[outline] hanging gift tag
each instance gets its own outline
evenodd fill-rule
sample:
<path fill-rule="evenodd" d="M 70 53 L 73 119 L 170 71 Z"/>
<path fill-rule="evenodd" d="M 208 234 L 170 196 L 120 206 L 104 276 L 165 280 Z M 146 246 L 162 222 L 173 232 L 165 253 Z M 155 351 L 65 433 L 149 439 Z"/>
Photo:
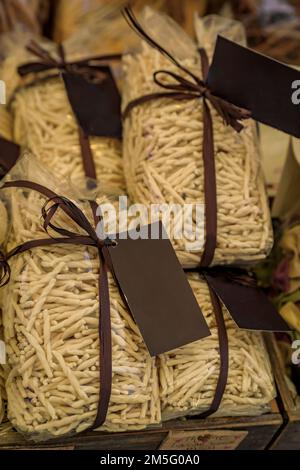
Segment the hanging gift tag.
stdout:
<path fill-rule="evenodd" d="M 12 142 L 0 137 L 0 179 L 2 179 L 14 165 L 16 162 L 20 154 L 20 147 L 16 144 Z"/>
<path fill-rule="evenodd" d="M 63 73 L 62 75 L 70 103 L 74 113 L 81 127 L 87 135 L 94 136 L 120 138 L 122 133 L 121 114 L 121 104 L 120 95 L 111 71 L 108 66 L 97 67 L 97 71 L 87 72 L 88 76 L 81 75 L 77 73 Z"/>
<path fill-rule="evenodd" d="M 279 62 L 233 42 L 219 35 L 207 81 L 208 86 L 212 93 L 236 105 L 251 111 L 253 119 L 261 122 L 299 138 L 300 134 L 300 72 Z"/>
<path fill-rule="evenodd" d="M 184 272 L 180 265 L 172 246 L 161 223 L 157 222 L 142 228 L 145 238 L 133 239 L 130 231 L 124 240 L 124 234 L 118 234 L 117 245 L 108 248 L 109 255 L 116 280 L 124 297 L 133 317 L 139 328 L 149 352 L 153 356 L 169 351 L 208 336 L 210 332 Z"/>
<path fill-rule="evenodd" d="M 211 276 L 205 274 L 205 278 L 210 286 L 218 296 L 226 307 L 238 327 L 242 329 L 279 332 L 290 331 L 289 327 L 278 313 L 276 309 L 266 296 L 261 289 L 255 287 L 247 286 L 228 280 L 223 274 Z"/>

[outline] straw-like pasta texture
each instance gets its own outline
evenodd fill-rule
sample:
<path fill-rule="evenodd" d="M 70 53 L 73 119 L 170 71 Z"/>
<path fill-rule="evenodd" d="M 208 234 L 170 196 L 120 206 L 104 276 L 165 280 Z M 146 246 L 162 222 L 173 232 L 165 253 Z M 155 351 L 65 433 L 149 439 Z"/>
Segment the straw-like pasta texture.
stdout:
<path fill-rule="evenodd" d="M 70 106 L 61 78 L 54 78 L 30 87 L 20 90 L 16 95 L 12 105 L 14 120 L 14 138 L 17 143 L 28 148 L 35 154 L 40 156 L 42 162 L 58 175 L 69 178 L 72 184 L 84 181 L 84 171 L 78 136 L 78 126 Z M 114 192 L 124 192 L 124 180 L 120 141 L 117 139 L 101 137 L 90 138 L 93 156 L 95 163 L 98 181 Z"/>
<path fill-rule="evenodd" d="M 169 98 L 159 98 L 137 106 L 131 111 L 125 120 L 124 127 L 123 152 L 127 189 L 133 201 L 148 204 L 172 203 L 182 205 L 187 204 L 205 204 L 204 191 L 204 174 L 202 148 L 203 140 L 203 127 L 202 100 L 177 100 Z M 272 240 L 269 211 L 258 156 L 257 140 L 254 122 L 244 122 L 245 128 L 240 134 L 225 124 L 213 108 L 209 104 L 213 122 L 217 193 L 217 245 L 214 258 L 214 264 L 221 264 L 237 262 L 252 262 L 264 258 L 271 248 Z M 124 80 L 123 109 L 134 99 L 150 93 L 166 91 L 153 82 L 153 73 L 158 70 L 168 70 L 190 79 L 166 58 L 143 41 L 139 53 L 125 55 L 123 60 L 125 76 Z M 189 267 L 196 267 L 201 257 L 203 247 L 200 242 L 191 247 L 187 238 L 176 239 L 171 237 L 172 243 L 182 264 Z M 201 68 L 199 55 L 196 50 L 179 61 L 201 79 Z M 194 211 L 192 223 L 192 235 L 196 233 L 196 220 Z M 173 80 L 166 76 L 163 83 L 169 83 Z"/>
<path fill-rule="evenodd" d="M 211 404 L 214 396 L 219 372 L 220 362 L 218 337 L 216 324 L 207 284 L 198 274 L 189 274 L 188 278 L 191 286 L 211 331 L 211 336 L 160 356 L 159 368 L 162 409 L 163 420 L 178 416 L 196 414 L 207 410 Z M 261 333 L 239 330 L 223 306 L 229 342 L 229 372 L 227 384 L 221 405 L 216 415 L 228 416 L 241 415 L 259 415 L 269 410 L 269 403 L 276 395 L 270 363 Z"/>
<path fill-rule="evenodd" d="M 9 418 L 14 426 L 25 435 L 40 440 L 85 430 L 94 423 L 99 397 L 99 350 L 98 327 L 99 313 L 98 280 L 99 262 L 97 249 L 78 246 L 54 245 L 47 247 L 37 248 L 11 259 L 11 280 L 3 291 L 3 318 L 9 370 L 6 382 Z M 107 417 L 102 429 L 110 431 L 121 431 L 141 429 L 160 422 L 160 407 L 157 370 L 153 359 L 149 356 L 137 327 L 122 300 L 113 279 L 109 276 L 112 342 L 112 390 Z M 34 191 L 6 189 L 4 193 L 11 203 L 13 217 L 8 249 L 26 240 L 46 237 L 40 222 L 40 211 L 46 199 Z M 61 212 L 55 216 L 55 224 L 74 231 L 74 223 Z M 92 222 L 91 209 L 87 203 L 80 203 L 81 207 Z"/>

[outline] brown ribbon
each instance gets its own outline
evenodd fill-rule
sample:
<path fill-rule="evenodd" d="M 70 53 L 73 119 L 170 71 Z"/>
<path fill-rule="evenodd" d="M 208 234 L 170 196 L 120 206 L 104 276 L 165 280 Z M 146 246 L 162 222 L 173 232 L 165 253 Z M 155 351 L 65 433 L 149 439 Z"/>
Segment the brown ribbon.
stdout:
<path fill-rule="evenodd" d="M 204 248 L 202 258 L 200 262 L 201 267 L 209 266 L 213 260 L 216 247 L 217 221 L 217 205 L 216 178 L 214 154 L 214 150 L 213 127 L 211 114 L 208 102 L 212 105 L 227 125 L 229 125 L 239 133 L 244 127 L 239 121 L 252 117 L 250 112 L 224 100 L 219 97 L 212 94 L 207 86 L 206 82 L 209 70 L 209 64 L 207 55 L 204 49 L 199 50 L 201 60 L 203 80 L 202 80 L 189 70 L 183 66 L 168 52 L 144 31 L 130 8 L 127 7 L 123 9 L 123 14 L 130 27 L 153 47 L 177 66 L 179 70 L 185 73 L 190 78 L 185 78 L 178 74 L 167 70 L 158 70 L 153 75 L 154 82 L 162 88 L 171 91 L 153 93 L 139 97 L 128 104 L 123 113 L 124 120 L 132 110 L 137 106 L 159 98 L 170 98 L 178 100 L 203 99 L 203 145 L 204 179 L 206 235 Z M 172 77 L 173 83 L 165 83 L 162 77 Z"/>
<path fill-rule="evenodd" d="M 115 54 L 92 57 L 87 59 L 73 62 L 67 62 L 65 56 L 65 52 L 63 47 L 60 43 L 57 48 L 58 58 L 52 55 L 45 49 L 31 39 L 26 49 L 41 60 L 37 62 L 33 62 L 19 66 L 18 69 L 19 76 L 25 76 L 29 74 L 49 71 L 55 69 L 62 73 L 69 73 L 81 75 L 87 81 L 95 84 L 99 84 L 104 80 L 103 65 L 111 61 L 120 59 L 120 54 Z M 97 179 L 95 164 L 90 144 L 89 136 L 84 131 L 78 123 L 78 134 L 84 170 L 86 177 L 95 180 Z"/>
<path fill-rule="evenodd" d="M 67 244 L 89 246 L 97 247 L 100 264 L 98 285 L 99 299 L 99 320 L 98 327 L 100 348 L 99 353 L 99 362 L 100 388 L 99 399 L 96 417 L 91 429 L 95 429 L 103 424 L 106 418 L 111 393 L 112 375 L 112 357 L 111 334 L 109 289 L 107 272 L 109 255 L 106 248 L 112 243 L 109 239 L 104 240 L 100 240 L 97 235 L 95 230 L 79 207 L 68 199 L 59 195 L 43 186 L 33 182 L 27 181 L 20 180 L 5 183 L 1 188 L 27 188 L 38 192 L 43 195 L 48 199 L 42 209 L 43 226 L 47 234 L 49 227 L 61 236 L 56 238 L 52 237 L 27 241 L 16 247 L 5 256 L 0 251 L 0 265 L 2 268 L 2 274 L 0 278 L 0 287 L 8 283 L 10 275 L 10 267 L 7 261 L 15 256 L 33 248 L 47 246 L 55 244 Z M 56 226 L 52 221 L 58 209 L 62 210 L 85 232 L 85 236 Z M 93 214 L 95 217 L 95 203 L 91 202 Z"/>

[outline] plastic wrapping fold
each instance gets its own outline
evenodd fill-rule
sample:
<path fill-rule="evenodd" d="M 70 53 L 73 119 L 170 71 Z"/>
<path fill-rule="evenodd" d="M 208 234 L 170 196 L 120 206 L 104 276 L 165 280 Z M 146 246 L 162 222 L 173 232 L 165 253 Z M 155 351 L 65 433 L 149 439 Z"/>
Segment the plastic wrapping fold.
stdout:
<path fill-rule="evenodd" d="M 166 420 L 187 415 L 194 415 L 207 411 L 213 400 L 219 374 L 220 362 L 219 345 L 217 327 L 209 292 L 206 282 L 199 274 L 187 274 L 191 286 L 211 331 L 211 336 L 160 356 L 159 369 L 161 394 L 162 418 Z M 229 343 L 229 371 L 227 384 L 219 410 L 212 416 L 253 416 L 262 414 L 270 411 L 270 401 L 276 397 L 276 392 L 268 354 L 261 333 L 240 330 L 233 321 L 223 305 L 223 310 Z"/>
<path fill-rule="evenodd" d="M 99 398 L 99 336 L 98 330 L 99 312 L 98 282 L 99 262 L 98 249 L 91 247 L 55 244 L 41 248 L 34 248 L 10 259 L 11 280 L 2 290 L 3 319 L 8 368 L 6 380 L 6 388 L 8 400 L 8 415 L 13 426 L 27 437 L 39 441 L 54 437 L 76 434 L 92 426 L 95 420 Z M 160 423 L 160 406 L 157 369 L 144 344 L 139 331 L 122 299 L 113 278 L 109 274 L 109 285 L 112 343 L 112 391 L 105 423 L 99 430 L 116 431 L 136 430 Z M 11 210 L 11 229 L 7 245 L 8 250 L 25 241 L 48 237 L 41 225 L 41 210 L 47 198 L 30 189 L 9 188 L 0 190 Z M 29 154 L 21 159 L 6 179 L 23 179 L 40 183 L 57 192 L 67 197 L 72 197 L 65 183 L 56 184 L 55 180 L 43 170 Z M 74 222 L 60 210 L 55 214 L 55 225 L 74 231 Z M 86 200 L 73 200 L 93 224 L 93 218 L 91 209 L 87 199 L 91 199 L 93 195 L 87 193 Z M 106 196 L 97 199 L 98 204 L 109 201 Z"/>
<path fill-rule="evenodd" d="M 157 98 L 135 107 L 128 114 L 124 122 L 123 142 L 124 164 L 128 192 L 133 201 L 148 204 L 177 203 L 183 207 L 187 204 L 205 204 L 204 191 L 204 174 L 202 149 L 203 139 L 203 100 L 179 100 L 168 98 Z M 250 263 L 264 258 L 269 252 L 273 242 L 269 211 L 261 168 L 255 124 L 249 120 L 243 122 L 245 128 L 239 133 L 225 124 L 209 103 L 213 123 L 217 194 L 217 243 L 213 264 Z M 146 8 L 140 22 L 151 37 L 197 77 L 202 78 L 200 58 L 197 48 L 205 46 L 208 56 L 212 57 L 215 36 L 220 32 L 233 39 L 242 40 L 240 28 L 234 22 L 216 17 L 196 20 L 198 44 L 194 43 L 170 18 Z M 159 70 L 166 70 L 188 79 L 187 75 L 157 50 L 142 41 L 138 52 L 125 55 L 123 60 L 124 74 L 123 111 L 132 100 L 148 94 L 167 91 L 154 82 L 153 73 Z M 200 237 L 192 249 L 187 248 L 187 238 L 177 239 L 170 237 L 181 264 L 192 268 L 199 264 L 203 248 Z M 165 75 L 163 79 L 164 86 L 174 82 L 172 77 Z M 197 222 L 194 214 L 192 224 L 192 233 L 196 233 Z"/>
<path fill-rule="evenodd" d="M 48 0 L 1 0 L 0 7 L 0 33 L 5 33 L 13 30 L 26 31 L 30 31 L 34 33 L 38 33 L 41 32 L 42 24 L 46 20 L 48 13 Z"/>
<path fill-rule="evenodd" d="M 137 42 L 135 35 L 130 33 L 125 22 L 120 13 L 121 8 L 130 2 L 123 0 L 72 0 L 72 3 L 68 0 L 59 0 L 56 9 L 54 25 L 54 37 L 57 42 L 64 41 L 77 31 L 82 29 L 86 29 L 92 37 L 93 32 L 90 28 L 97 24 L 101 28 L 103 35 L 101 39 L 104 43 L 105 50 L 111 53 L 122 53 L 129 47 L 135 46 Z M 158 9 L 167 9 L 168 5 L 167 0 L 152 0 L 151 6 Z M 145 0 L 134 0 L 129 3 L 139 12 L 143 7 L 149 3 Z"/>
<path fill-rule="evenodd" d="M 0 78 L 5 81 L 7 90 L 7 106 L 6 111 L 10 112 L 12 123 L 12 140 L 38 155 L 39 160 L 48 167 L 49 171 L 54 172 L 58 177 L 67 178 L 72 186 L 85 185 L 85 179 L 83 163 L 79 139 L 77 120 L 71 107 L 63 81 L 58 71 L 45 72 L 38 74 L 31 74 L 23 78 L 20 77 L 17 70 L 18 66 L 31 62 L 36 62 L 37 58 L 22 47 L 13 45 L 11 40 L 7 42 L 6 58 L 1 66 Z M 121 149 L 121 143 L 118 138 L 104 137 L 90 137 L 91 148 L 96 169 L 97 179 L 105 188 L 113 193 L 124 191 L 125 187 Z M 65 48 L 67 60 L 77 60 L 85 58 L 90 54 L 95 56 L 98 52 L 80 35 L 65 44 Z M 36 38 L 37 42 L 50 52 L 56 56 L 58 48 L 55 44 L 43 39 Z M 26 45 L 30 36 L 26 35 L 21 43 Z"/>

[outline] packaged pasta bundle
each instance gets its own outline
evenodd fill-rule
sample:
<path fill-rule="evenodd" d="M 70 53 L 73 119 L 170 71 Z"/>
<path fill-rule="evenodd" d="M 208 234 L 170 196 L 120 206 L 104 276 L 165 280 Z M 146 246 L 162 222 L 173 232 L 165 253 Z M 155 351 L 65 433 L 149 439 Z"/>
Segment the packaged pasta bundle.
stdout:
<path fill-rule="evenodd" d="M 2 301 L 4 332 L 7 351 L 8 370 L 6 385 L 9 418 L 13 426 L 27 437 L 39 440 L 80 432 L 91 427 L 111 431 L 120 431 L 140 429 L 160 423 L 160 408 L 157 371 L 154 360 L 147 351 L 138 329 L 129 312 L 111 275 L 107 277 L 100 243 L 94 230 L 94 211 L 89 203 L 82 200 L 70 201 L 66 183 L 60 183 L 64 196 L 58 196 L 52 190 L 58 187 L 50 175 L 42 171 L 36 161 L 31 157 L 21 159 L 0 190 L 11 209 L 11 228 L 7 247 L 11 273 L 9 282 L 2 290 Z M 104 195 L 97 203 L 106 202 Z M 69 240 L 63 244 L 61 235 Z M 41 221 L 41 212 L 44 220 L 44 229 Z"/>
<path fill-rule="evenodd" d="M 205 84 L 208 68 L 208 62 L 214 47 L 214 39 L 218 33 L 240 40 L 240 31 L 235 24 L 223 18 L 215 22 L 198 20 L 197 27 L 199 43 L 195 43 L 170 18 L 146 8 L 140 23 L 128 8 L 124 13 L 128 22 L 142 37 L 139 51 L 123 56 L 124 72 L 123 114 L 124 118 L 123 140 L 124 164 L 128 192 L 133 201 L 145 204 L 174 204 L 182 208 L 192 205 L 192 220 L 181 238 L 169 235 L 182 265 L 187 267 L 206 266 L 213 264 L 248 263 L 264 258 L 272 247 L 272 232 L 264 184 L 261 171 L 255 124 L 247 118 L 249 113 L 211 95 Z M 224 122 L 224 117 L 228 116 L 228 108 L 234 117 L 228 126 Z M 238 133 L 242 126 L 238 119 L 243 120 L 243 129 Z M 174 215 L 174 228 L 178 221 Z"/>
<path fill-rule="evenodd" d="M 271 401 L 276 395 L 272 372 L 267 352 L 261 332 L 240 330 L 223 305 L 222 308 L 225 328 L 227 332 L 229 356 L 227 378 L 224 370 L 220 373 L 221 361 L 225 362 L 224 355 L 224 343 L 227 338 L 221 338 L 219 321 L 215 315 L 215 310 L 206 281 L 200 274 L 192 273 L 187 275 L 191 286 L 211 331 L 211 336 L 200 341 L 195 342 L 160 356 L 159 363 L 160 395 L 162 406 L 162 417 L 166 420 L 178 416 L 198 414 L 203 413 L 203 417 L 217 399 L 221 404 L 213 409 L 214 416 L 257 415 L 269 411 Z M 221 384 L 222 379 L 224 390 Z"/>
<path fill-rule="evenodd" d="M 0 33 L 4 33 L 12 30 L 31 31 L 35 33 L 40 33 L 43 24 L 47 18 L 49 5 L 47 0 L 1 0 L 0 9 Z"/>
<path fill-rule="evenodd" d="M 119 113 L 119 93 L 106 57 L 95 57 L 91 60 L 82 58 L 85 54 L 89 54 L 91 50 L 83 37 L 72 38 L 63 48 L 44 40 L 31 40 L 27 47 L 12 47 L 2 66 L 2 78 L 7 84 L 7 107 L 13 118 L 13 140 L 24 148 L 28 148 L 35 153 L 43 164 L 60 177 L 67 178 L 73 186 L 84 185 L 86 177 L 97 179 L 105 187 L 111 189 L 112 193 L 124 191 L 124 181 L 120 139 L 121 133 L 121 123 Z M 71 56 L 73 62 L 68 62 Z"/>

